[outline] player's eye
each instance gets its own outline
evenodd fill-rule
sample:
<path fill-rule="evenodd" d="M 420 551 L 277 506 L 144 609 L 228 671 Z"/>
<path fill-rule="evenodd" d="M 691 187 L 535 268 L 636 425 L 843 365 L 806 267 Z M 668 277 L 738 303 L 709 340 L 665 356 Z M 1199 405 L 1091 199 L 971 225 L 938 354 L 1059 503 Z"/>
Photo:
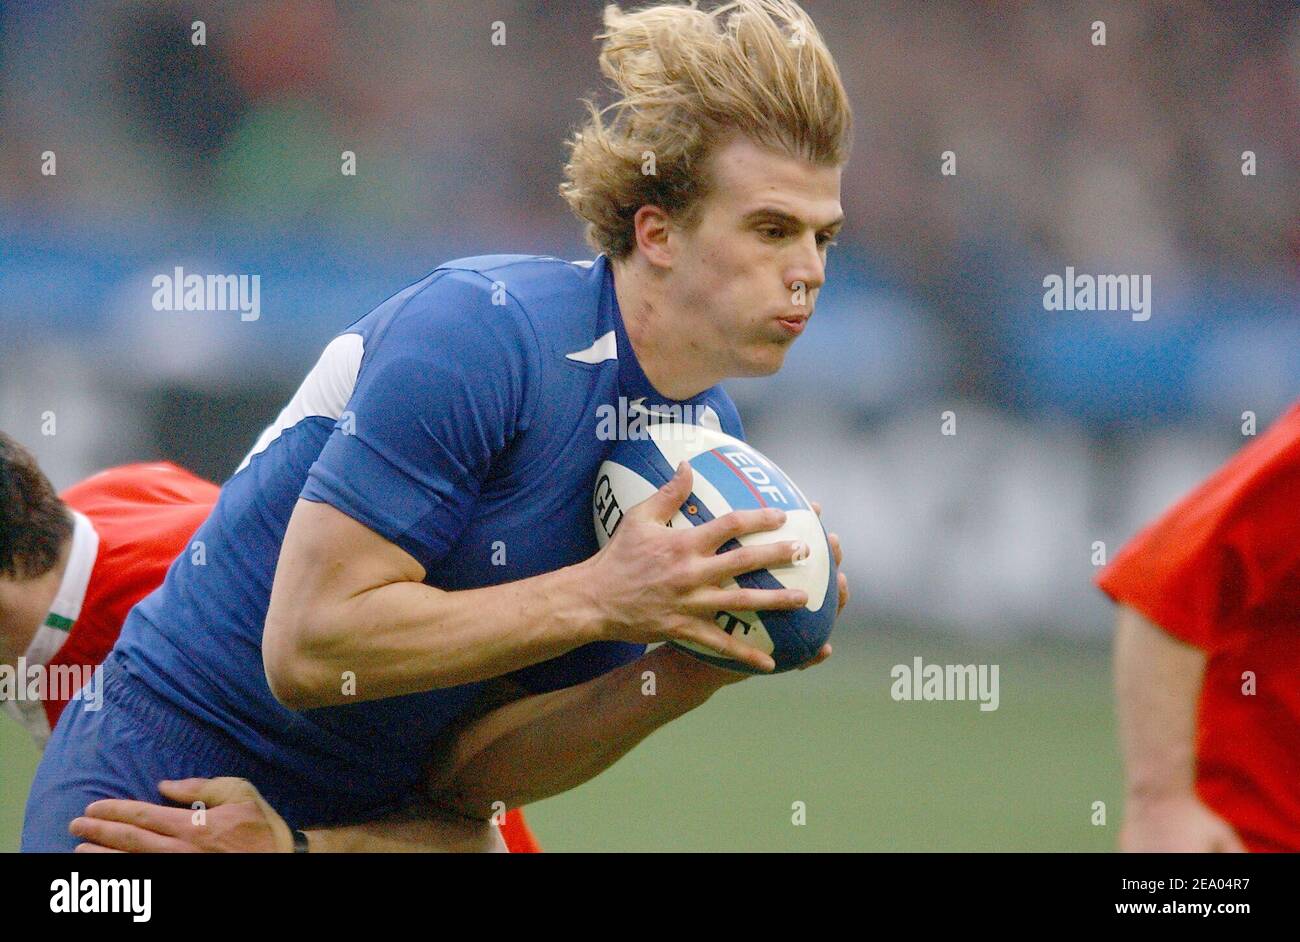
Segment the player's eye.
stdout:
<path fill-rule="evenodd" d="M 773 225 L 766 225 L 759 227 L 760 233 L 766 238 L 776 240 L 784 237 L 786 233 L 785 229 L 779 226 Z"/>

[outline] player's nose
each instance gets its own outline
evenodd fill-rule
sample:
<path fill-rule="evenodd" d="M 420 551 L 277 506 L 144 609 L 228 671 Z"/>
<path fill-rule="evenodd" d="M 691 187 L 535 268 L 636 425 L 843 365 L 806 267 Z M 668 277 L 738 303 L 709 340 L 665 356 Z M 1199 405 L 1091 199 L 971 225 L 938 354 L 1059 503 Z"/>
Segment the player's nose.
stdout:
<path fill-rule="evenodd" d="M 793 292 L 798 290 L 801 285 L 804 291 L 811 292 L 818 290 L 825 283 L 825 260 L 816 242 L 816 237 L 810 234 L 807 239 L 799 243 L 797 256 L 792 262 L 786 274 L 786 288 Z"/>

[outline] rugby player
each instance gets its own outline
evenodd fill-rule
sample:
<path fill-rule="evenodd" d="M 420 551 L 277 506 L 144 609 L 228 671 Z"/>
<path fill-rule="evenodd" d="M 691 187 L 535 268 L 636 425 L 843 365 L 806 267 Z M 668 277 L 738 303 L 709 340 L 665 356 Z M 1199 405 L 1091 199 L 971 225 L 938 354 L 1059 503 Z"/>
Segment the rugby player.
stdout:
<path fill-rule="evenodd" d="M 1300 568 L 1300 402 L 1258 438 L 1133 539 L 1098 577 L 1097 583 L 1119 606 L 1115 644 L 1115 673 L 1127 792 L 1121 850 L 1144 852 L 1300 851 Z"/>
<path fill-rule="evenodd" d="M 42 685 L 37 697 L 9 695 L 0 689 L 0 706 L 30 732 L 38 747 L 43 747 L 65 706 L 113 647 L 129 609 L 160 584 L 174 559 L 190 552 L 199 560 L 205 548 L 190 540 L 217 500 L 218 487 L 170 463 L 135 464 L 102 471 L 58 495 L 30 452 L 0 431 L 0 665 L 10 668 L 25 689 L 27 674 L 35 668 Z M 536 852 L 539 848 L 520 811 L 512 810 L 501 817 L 501 835 L 510 852 Z M 320 848 L 381 849 L 368 839 L 383 829 L 375 825 L 361 832 L 309 833 Z M 434 825 L 406 824 L 403 839 L 417 849 L 441 849 L 447 834 Z"/>
<path fill-rule="evenodd" d="M 795 609 L 808 601 L 803 591 L 725 588 L 738 573 L 791 564 L 804 550 L 791 541 L 717 551 L 743 535 L 778 528 L 785 514 L 775 509 L 734 512 L 686 532 L 665 525 L 691 493 L 689 464 L 651 498 L 627 512 L 615 537 L 597 551 L 590 509 L 591 484 L 612 443 L 597 435 L 601 411 L 634 401 L 661 413 L 687 406 L 706 423 L 743 438 L 741 421 L 719 381 L 774 373 L 813 313 L 831 242 L 843 221 L 839 184 L 851 134 L 851 114 L 835 64 L 810 18 L 789 0 L 740 0 L 710 11 L 670 4 L 628 13 L 607 6 L 600 63 L 622 97 L 572 138 L 564 194 L 601 254 L 592 262 L 500 255 L 448 262 L 362 317 L 331 342 L 274 424 L 259 438 L 194 538 L 206 545 L 206 565 L 174 564 L 160 588 L 133 609 L 104 668 L 103 710 L 70 703 L 38 768 L 26 810 L 24 850 L 71 850 L 77 842 L 68 825 L 98 798 L 159 800 L 159 781 L 224 776 L 248 779 L 292 828 L 346 824 L 400 813 L 434 781 L 443 784 L 449 811 L 474 820 L 566 790 L 598 774 L 650 733 L 746 675 L 712 666 L 656 642 L 687 639 L 762 671 L 774 662 L 718 627 L 717 611 Z M 656 696 L 640 694 L 646 670 L 657 675 Z M 504 702 L 467 725 L 485 701 Z"/>
<path fill-rule="evenodd" d="M 0 663 L 17 670 L 20 660 L 27 668 L 40 668 L 46 683 L 38 699 L 23 697 L 2 698 L 3 708 L 30 732 L 39 748 L 43 747 L 72 694 L 113 647 L 129 609 L 160 584 L 169 564 L 188 548 L 189 540 L 215 503 L 219 488 L 170 463 L 136 464 L 101 472 L 57 495 L 31 453 L 0 431 Z M 65 672 L 79 680 L 73 685 L 48 683 Z"/>

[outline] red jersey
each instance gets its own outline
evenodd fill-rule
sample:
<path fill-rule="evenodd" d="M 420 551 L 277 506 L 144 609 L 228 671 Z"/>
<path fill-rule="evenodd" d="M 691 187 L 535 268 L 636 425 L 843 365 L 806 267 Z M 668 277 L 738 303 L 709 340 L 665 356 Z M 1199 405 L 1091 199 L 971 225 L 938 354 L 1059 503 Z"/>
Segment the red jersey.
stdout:
<path fill-rule="evenodd" d="M 1300 402 L 1257 439 L 1128 543 L 1096 582 L 1114 600 L 1131 606 L 1170 634 L 1204 651 L 1208 659 L 1197 716 L 1196 789 L 1202 801 L 1230 823 L 1252 851 L 1300 851 Z"/>
<path fill-rule="evenodd" d="M 60 496 L 77 518 L 68 565 L 54 605 L 27 652 L 27 662 L 58 666 L 93 666 L 101 663 L 115 643 L 130 609 L 161 584 L 172 562 L 183 553 L 196 551 L 189 541 L 212 510 L 221 489 L 169 462 L 126 465 L 100 472 L 67 489 Z M 69 700 L 65 694 L 43 699 L 44 716 L 32 709 L 19 710 L 20 718 L 43 745 Z M 521 812 L 511 810 L 501 826 L 501 833 L 511 853 L 541 851 Z"/>
<path fill-rule="evenodd" d="M 220 488 L 170 463 L 152 463 L 123 466 L 100 472 L 67 489 L 60 496 L 71 509 L 88 519 L 98 538 L 98 549 L 84 588 L 80 614 L 70 628 L 65 642 L 50 660 L 49 665 L 96 665 L 102 662 L 115 643 L 130 608 L 161 584 L 171 563 L 188 548 L 189 540 L 209 514 L 218 496 Z M 52 729 L 68 700 L 47 698 L 44 705 Z"/>

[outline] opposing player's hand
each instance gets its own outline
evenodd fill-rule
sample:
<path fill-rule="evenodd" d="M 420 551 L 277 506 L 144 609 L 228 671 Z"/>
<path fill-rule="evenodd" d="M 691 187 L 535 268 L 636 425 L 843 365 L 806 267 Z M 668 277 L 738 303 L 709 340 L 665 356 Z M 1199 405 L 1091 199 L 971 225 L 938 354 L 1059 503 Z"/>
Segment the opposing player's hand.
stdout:
<path fill-rule="evenodd" d="M 683 462 L 670 482 L 646 500 L 626 512 L 613 538 L 591 560 L 591 594 L 610 639 L 644 643 L 675 640 L 693 642 L 764 672 L 774 669 L 774 659 L 722 630 L 713 619 L 718 611 L 794 610 L 808 603 L 807 593 L 794 589 L 773 590 L 722 586 L 730 580 L 749 571 L 788 566 L 808 552 L 799 541 L 783 541 L 767 545 L 741 546 L 719 554 L 717 550 L 730 540 L 749 534 L 778 529 L 785 521 L 785 512 L 775 508 L 733 511 L 703 525 L 683 530 L 666 526 L 690 495 L 693 476 L 688 462 Z"/>
<path fill-rule="evenodd" d="M 1120 850 L 1126 852 L 1245 852 L 1246 848 L 1230 824 L 1207 807 L 1192 794 L 1152 800 L 1128 799 L 1125 811 L 1126 817 L 1120 833 Z"/>
<path fill-rule="evenodd" d="M 189 807 L 177 808 L 140 801 L 109 799 L 96 801 L 87 807 L 85 815 L 74 820 L 68 830 L 85 842 L 77 847 L 76 852 L 292 852 L 293 842 L 290 828 L 246 779 L 226 777 L 211 779 L 197 778 L 159 783 L 159 792 L 169 799 Z"/>

